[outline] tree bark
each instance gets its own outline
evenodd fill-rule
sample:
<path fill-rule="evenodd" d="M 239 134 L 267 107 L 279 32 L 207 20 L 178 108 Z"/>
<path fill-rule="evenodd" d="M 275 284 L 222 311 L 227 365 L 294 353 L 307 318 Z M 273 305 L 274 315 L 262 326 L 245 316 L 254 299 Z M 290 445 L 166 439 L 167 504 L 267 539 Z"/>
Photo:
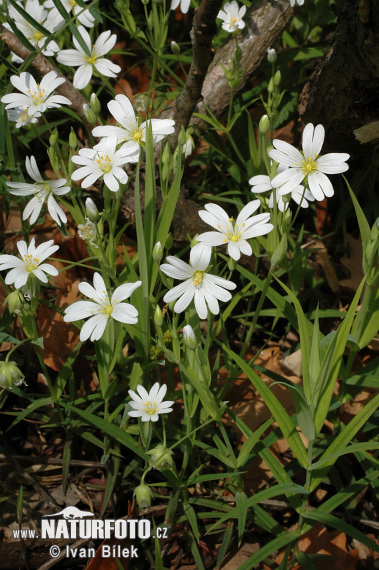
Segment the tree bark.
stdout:
<path fill-rule="evenodd" d="M 327 145 L 335 151 L 344 151 L 357 156 L 366 152 L 370 145 L 374 150 L 374 143 L 378 138 L 378 129 L 370 135 L 365 135 L 360 129 L 378 119 L 379 81 L 379 11 L 375 5 L 375 0 L 346 0 L 341 12 L 330 49 L 316 69 L 300 95 L 299 106 L 299 113 L 304 123 L 310 122 L 323 124 L 327 131 Z"/>

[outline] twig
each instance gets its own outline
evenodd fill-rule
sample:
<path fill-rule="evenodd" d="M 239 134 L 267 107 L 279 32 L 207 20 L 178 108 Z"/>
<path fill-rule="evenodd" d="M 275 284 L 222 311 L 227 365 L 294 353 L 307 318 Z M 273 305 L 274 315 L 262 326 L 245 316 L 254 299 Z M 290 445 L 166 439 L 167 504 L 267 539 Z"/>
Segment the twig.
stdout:
<path fill-rule="evenodd" d="M 51 71 L 55 71 L 59 77 L 63 77 L 66 81 L 56 89 L 59 94 L 68 98 L 72 103 L 71 108 L 75 110 L 82 120 L 87 124 L 87 122 L 83 110 L 83 105 L 88 103 L 84 96 L 74 88 L 71 82 L 55 67 L 48 61 L 46 57 L 41 54 L 39 54 L 32 60 L 31 65 L 42 77 Z M 0 37 L 9 49 L 24 60 L 30 55 L 30 52 L 13 33 L 1 26 L 0 31 Z"/>

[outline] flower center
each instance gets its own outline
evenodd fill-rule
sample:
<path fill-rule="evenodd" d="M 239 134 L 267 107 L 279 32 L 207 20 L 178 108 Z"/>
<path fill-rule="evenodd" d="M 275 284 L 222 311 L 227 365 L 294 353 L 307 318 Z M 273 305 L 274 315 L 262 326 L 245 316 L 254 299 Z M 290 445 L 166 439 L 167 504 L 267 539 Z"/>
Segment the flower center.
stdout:
<path fill-rule="evenodd" d="M 97 59 L 95 54 L 93 52 L 92 55 L 86 59 L 87 63 L 92 64 L 90 65 L 94 65 L 96 63 L 96 59 Z"/>
<path fill-rule="evenodd" d="M 302 165 L 301 167 L 304 173 L 307 174 L 308 174 L 313 171 L 318 169 L 317 165 L 315 161 L 312 157 L 309 157 L 309 158 L 302 160 Z"/>
<path fill-rule="evenodd" d="M 202 283 L 204 276 L 204 271 L 196 271 L 193 276 L 193 283 L 197 288 Z"/>
<path fill-rule="evenodd" d="M 142 409 L 143 412 L 151 416 L 157 413 L 158 411 L 158 407 L 156 403 L 157 402 L 153 402 L 147 401 L 149 402 L 145 402 Z"/>
<path fill-rule="evenodd" d="M 37 89 L 33 90 L 35 91 L 28 90 L 29 95 L 32 100 L 32 104 L 36 106 L 44 102 L 45 98 L 45 91 L 43 88 L 41 91 L 39 83 L 38 85 L 37 83 Z"/>
<path fill-rule="evenodd" d="M 131 134 L 131 136 L 132 140 L 138 143 L 139 145 L 139 143 L 142 138 L 143 134 L 141 129 L 137 128 L 138 129 L 133 130 Z"/>
<path fill-rule="evenodd" d="M 223 241 L 227 243 L 228 241 L 237 242 L 242 238 L 242 233 L 238 228 L 238 227 L 237 223 L 234 227 L 233 218 L 230 218 L 229 221 L 232 222 L 227 228 L 226 237 Z M 245 226 L 245 224 L 242 225 Z"/>
<path fill-rule="evenodd" d="M 77 5 L 77 2 L 74 0 L 69 0 L 70 7 L 71 6 L 73 7 Z"/>
<path fill-rule="evenodd" d="M 95 226 L 91 221 L 87 221 L 87 223 L 85 224 L 79 224 L 78 227 L 78 233 L 80 238 L 84 240 L 93 240 L 96 236 L 96 231 Z"/>
<path fill-rule="evenodd" d="M 40 262 L 39 258 L 34 257 L 30 254 L 28 254 L 23 257 L 23 262 L 26 270 L 30 273 L 34 271 L 38 266 Z"/>
<path fill-rule="evenodd" d="M 100 313 L 104 315 L 105 316 L 109 316 L 112 314 L 113 310 L 113 306 L 109 304 L 107 304 L 100 309 Z"/>
<path fill-rule="evenodd" d="M 108 173 L 112 170 L 113 166 L 112 165 L 112 161 L 108 154 L 99 154 L 98 152 L 98 157 L 96 161 L 99 167 L 104 173 Z"/>
<path fill-rule="evenodd" d="M 233 25 L 237 22 L 238 18 L 234 17 L 236 18 L 231 18 L 230 21 L 229 27 L 233 27 Z"/>
<path fill-rule="evenodd" d="M 32 38 L 33 40 L 34 38 L 35 42 L 37 42 L 41 40 L 44 36 L 40 31 L 36 30 L 33 35 Z"/>

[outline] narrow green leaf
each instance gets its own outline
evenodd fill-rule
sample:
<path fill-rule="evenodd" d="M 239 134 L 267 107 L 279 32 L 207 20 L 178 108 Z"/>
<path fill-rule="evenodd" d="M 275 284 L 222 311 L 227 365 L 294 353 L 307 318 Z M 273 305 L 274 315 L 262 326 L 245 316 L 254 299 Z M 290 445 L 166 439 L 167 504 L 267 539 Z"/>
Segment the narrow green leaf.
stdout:
<path fill-rule="evenodd" d="M 71 457 L 71 449 L 72 441 L 68 439 L 65 443 L 63 451 L 62 466 L 62 483 L 63 493 L 66 494 L 68 483 L 68 479 Z"/>
<path fill-rule="evenodd" d="M 349 423 L 338 435 L 332 442 L 320 458 L 319 462 L 328 459 L 324 466 L 312 472 L 313 474 L 310 486 L 310 491 L 314 490 L 319 485 L 334 462 L 330 457 L 336 452 L 342 449 L 344 449 L 379 406 L 379 395 L 376 395 Z"/>
<path fill-rule="evenodd" d="M 13 428 L 15 425 L 25 418 L 31 413 L 41 407 L 46 406 L 52 406 L 53 400 L 50 396 L 45 398 L 40 398 L 34 401 L 25 409 L 20 413 L 17 416 L 10 426 L 7 428 L 6 432 Z"/>
<path fill-rule="evenodd" d="M 308 494 L 304 487 L 291 483 L 287 483 L 283 484 L 279 484 L 263 490 L 248 498 L 243 504 L 233 508 L 227 513 L 221 516 L 219 520 L 208 529 L 207 534 L 213 530 L 225 521 L 233 518 L 237 518 L 244 509 L 252 507 L 264 500 L 270 499 L 276 496 L 282 495 L 286 496 L 291 493 Z"/>
<path fill-rule="evenodd" d="M 23 487 L 21 484 L 17 500 L 17 519 L 19 524 L 21 524 L 23 512 Z"/>
<path fill-rule="evenodd" d="M 147 462 L 150 457 L 138 447 L 134 439 L 128 434 L 117 426 L 109 423 L 103 419 L 89 412 L 61 402 L 61 405 L 65 408 L 77 414 L 83 418 L 89 423 L 95 426 L 114 439 L 138 455 Z"/>
<path fill-rule="evenodd" d="M 349 385 L 367 387 L 371 387 L 379 389 L 379 358 L 376 358 L 373 360 L 355 374 L 346 380 L 345 379 L 345 383 Z"/>
<path fill-rule="evenodd" d="M 104 493 L 102 502 L 101 517 L 103 517 L 106 509 L 107 509 L 109 501 L 111 497 L 115 487 L 120 466 L 121 460 L 120 458 L 115 456 L 111 456 L 108 465 L 107 478 L 106 483 L 106 487 Z"/>
<path fill-rule="evenodd" d="M 193 507 L 188 503 L 184 503 L 183 508 L 184 513 L 187 518 L 189 522 L 197 542 L 199 542 L 200 538 L 200 534 L 197 522 L 197 518 L 196 513 Z"/>
<path fill-rule="evenodd" d="M 304 518 L 317 521 L 341 531 L 347 535 L 354 538 L 363 544 L 364 544 L 376 552 L 379 552 L 379 545 L 375 542 L 369 538 L 363 533 L 344 521 L 330 514 L 320 512 L 317 510 L 312 512 L 308 511 L 303 514 Z"/>
<path fill-rule="evenodd" d="M 370 240 L 371 232 L 370 227 L 362 209 L 360 206 L 358 201 L 348 181 L 344 175 L 343 177 L 345 181 L 353 203 L 356 215 L 358 222 L 360 233 L 362 241 L 362 247 L 364 253 L 367 244 Z"/>
<path fill-rule="evenodd" d="M 372 450 L 379 449 L 379 442 L 369 441 L 371 442 L 365 442 L 353 444 L 343 448 L 336 451 L 330 455 L 319 460 L 311 466 L 308 470 L 311 471 L 319 468 L 333 460 L 343 455 L 350 453 L 354 453 L 360 451 L 368 451 Z"/>
<path fill-rule="evenodd" d="M 217 567 L 220 567 L 224 558 L 228 552 L 233 536 L 234 526 L 235 526 L 233 521 L 228 521 L 226 528 L 224 532 L 222 543 L 219 550 L 217 558 Z"/>
<path fill-rule="evenodd" d="M 219 343 L 227 354 L 236 362 L 241 369 L 248 377 L 258 392 L 263 398 L 267 406 L 276 420 L 283 434 L 294 454 L 302 466 L 306 469 L 307 463 L 307 453 L 300 436 L 287 413 L 282 405 L 274 395 L 270 389 L 249 365 L 235 353 L 223 344 Z"/>
<path fill-rule="evenodd" d="M 251 570 L 258 567 L 257 565 L 275 552 L 286 546 L 290 543 L 297 541 L 300 535 L 295 531 L 291 531 L 274 539 L 259 549 L 259 551 L 252 556 L 246 561 L 240 565 L 238 570 Z"/>

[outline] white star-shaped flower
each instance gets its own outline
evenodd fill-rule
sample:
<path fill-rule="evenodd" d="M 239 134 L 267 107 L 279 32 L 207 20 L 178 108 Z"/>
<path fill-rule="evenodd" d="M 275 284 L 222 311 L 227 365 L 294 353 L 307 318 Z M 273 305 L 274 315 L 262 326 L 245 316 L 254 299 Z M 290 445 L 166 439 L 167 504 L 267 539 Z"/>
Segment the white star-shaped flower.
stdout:
<path fill-rule="evenodd" d="M 150 421 L 157 422 L 160 414 L 168 413 L 173 411 L 171 407 L 174 403 L 174 401 L 169 401 L 163 402 L 163 399 L 167 391 L 167 386 L 164 384 L 160 387 L 158 382 L 156 382 L 149 392 L 141 385 L 137 385 L 136 389 L 138 394 L 132 390 L 127 391 L 132 399 L 128 404 L 134 409 L 127 414 L 132 417 L 141 417 L 142 422 L 146 422 Z"/>
<path fill-rule="evenodd" d="M 74 76 L 73 83 L 74 87 L 78 89 L 83 89 L 87 86 L 91 79 L 94 69 L 100 74 L 109 77 L 116 77 L 121 70 L 120 66 L 103 57 L 107 53 L 113 48 L 117 39 L 116 33 L 112 35 L 110 30 L 102 32 L 94 44 L 92 42 L 89 33 L 83 26 L 79 26 L 78 30 L 90 52 L 90 56 L 84 51 L 75 37 L 73 35 L 73 42 L 76 48 L 61 51 L 57 56 L 57 61 L 65 65 L 75 67 L 79 66 Z"/>
<path fill-rule="evenodd" d="M 171 3 L 171 7 L 170 5 L 171 10 L 174 10 L 179 6 L 180 9 L 183 14 L 185 14 L 188 12 L 190 5 L 190 0 L 172 0 Z"/>
<path fill-rule="evenodd" d="M 74 172 L 71 177 L 74 181 L 84 179 L 81 184 L 82 188 L 87 188 L 102 176 L 105 184 L 113 192 L 119 191 L 119 183 L 124 184 L 128 181 L 128 177 L 122 166 L 130 162 L 134 162 L 138 161 L 138 156 L 130 154 L 129 149 L 123 147 L 116 151 L 117 141 L 116 137 L 112 137 L 107 139 L 93 149 L 84 148 L 79 150 L 79 154 L 72 157 L 72 162 L 82 166 Z"/>
<path fill-rule="evenodd" d="M 58 270 L 50 264 L 41 263 L 59 249 L 59 245 L 52 245 L 54 241 L 50 240 L 35 247 L 35 238 L 32 238 L 29 247 L 24 240 L 16 242 L 17 247 L 20 254 L 21 258 L 11 255 L 4 254 L 0 256 L 0 271 L 10 269 L 12 270 L 5 276 L 5 283 L 9 285 L 13 283 L 15 288 L 19 289 L 27 283 L 29 277 L 34 276 L 44 283 L 49 281 L 44 273 L 54 276 L 58 275 Z"/>
<path fill-rule="evenodd" d="M 311 192 L 302 185 L 299 185 L 292 190 L 291 190 L 289 199 L 285 201 L 280 193 L 280 189 L 277 190 L 276 195 L 276 200 L 279 210 L 283 212 L 288 209 L 290 199 L 292 199 L 303 208 L 307 208 L 309 206 L 308 201 L 314 201 L 315 199 Z M 263 193 L 271 190 L 268 204 L 269 208 L 273 208 L 274 204 L 274 193 L 271 178 L 267 175 L 258 175 L 251 178 L 248 182 L 252 185 L 251 192 L 256 194 L 259 193 Z M 288 169 L 287 165 L 278 167 L 278 173 L 282 172 Z"/>
<path fill-rule="evenodd" d="M 99 273 L 95 272 L 93 279 L 93 287 L 86 282 L 79 283 L 79 288 L 80 292 L 91 299 L 91 301 L 77 301 L 65 309 L 64 321 L 70 322 L 91 317 L 83 326 L 80 333 L 80 340 L 85 341 L 90 337 L 92 341 L 98 340 L 102 337 L 109 319 L 112 318 L 120 322 L 130 324 L 136 324 L 138 320 L 138 310 L 131 304 L 121 302 L 132 295 L 132 294 L 142 283 L 138 281 L 134 283 L 126 283 L 116 288 L 110 299 L 103 279 Z"/>
<path fill-rule="evenodd" d="M 5 95 L 1 98 L 1 102 L 6 103 L 6 109 L 21 108 L 27 109 L 30 118 L 37 113 L 42 113 L 49 108 L 57 108 L 64 104 L 71 105 L 71 101 L 66 97 L 59 95 L 50 95 L 56 88 L 65 82 L 64 77 L 57 77 L 56 71 L 51 71 L 44 76 L 38 85 L 33 76 L 27 72 L 23 72 L 18 76 L 11 76 L 10 80 L 14 87 L 22 93 L 13 93 Z"/>
<path fill-rule="evenodd" d="M 244 4 L 240 9 L 236 0 L 232 0 L 232 2 L 227 2 L 224 6 L 224 10 L 220 10 L 216 17 L 223 20 L 222 28 L 226 31 L 230 33 L 234 32 L 245 27 L 245 23 L 242 19 L 246 12 L 246 7 Z"/>
<path fill-rule="evenodd" d="M 351 157 L 346 153 L 330 153 L 323 156 L 319 156 L 324 141 L 325 131 L 322 125 L 313 126 L 310 122 L 306 126 L 303 132 L 302 145 L 303 151 L 301 152 L 287 142 L 276 139 L 273 142 L 274 149 L 269 150 L 270 157 L 281 165 L 290 167 L 277 175 L 271 182 L 273 188 L 280 188 L 279 192 L 282 196 L 292 191 L 303 181 L 308 184 L 310 190 L 316 200 L 322 200 L 324 196 L 329 197 L 333 196 L 334 192 L 333 186 L 326 174 L 333 174 L 345 172 L 349 168 L 345 161 Z"/>
<path fill-rule="evenodd" d="M 117 143 L 124 142 L 122 149 L 128 149 L 130 154 L 139 153 L 140 149 L 140 144 L 145 141 L 147 123 L 151 124 L 154 143 L 159 142 L 165 136 L 174 132 L 175 121 L 168 119 L 151 119 L 140 124 L 137 119 L 132 105 L 129 99 L 124 94 L 120 94 L 107 104 L 110 112 L 116 120 L 122 126 L 98 126 L 93 129 L 92 134 L 97 137 L 104 137 L 117 136 Z"/>
<path fill-rule="evenodd" d="M 199 244 L 192 248 L 190 255 L 190 265 L 181 260 L 173 256 L 167 256 L 167 264 L 163 264 L 159 267 L 165 274 L 175 279 L 184 280 L 184 282 L 168 291 L 163 299 L 166 304 L 178 299 L 174 307 L 174 312 L 181 313 L 186 309 L 194 298 L 195 308 L 200 318 L 203 319 L 207 318 L 208 309 L 214 314 L 219 314 L 219 305 L 218 300 L 223 301 L 227 301 L 231 299 L 231 294 L 224 289 L 232 290 L 236 288 L 236 284 L 218 276 L 207 273 L 211 256 L 211 247 Z"/>
<path fill-rule="evenodd" d="M 9 14 L 19 30 L 29 40 L 32 45 L 36 45 L 40 48 L 44 48 L 41 52 L 46 56 L 52 56 L 61 49 L 58 44 L 52 40 L 45 46 L 47 37 L 33 26 L 12 6 L 8 4 Z M 39 0 L 27 0 L 24 7 L 25 11 L 51 33 L 55 32 L 63 26 L 64 20 L 57 10 L 50 12 L 40 5 Z M 9 24 L 5 23 L 3 24 L 9 31 L 13 31 Z"/>
<path fill-rule="evenodd" d="M 228 215 L 223 208 L 216 204 L 212 203 L 205 205 L 205 210 L 199 211 L 199 215 L 204 222 L 212 226 L 217 231 L 206 232 L 196 237 L 199 242 L 209 246 L 218 246 L 223 244 L 227 244 L 227 252 L 234 260 L 239 261 L 241 253 L 248 255 L 252 255 L 252 249 L 247 240 L 254 237 L 265 235 L 271 231 L 274 226 L 267 221 L 270 219 L 270 213 L 265 213 L 250 217 L 260 206 L 260 200 L 254 200 L 246 205 L 239 214 L 235 222 Z"/>
<path fill-rule="evenodd" d="M 8 112 L 8 120 L 16 123 L 16 128 L 24 127 L 32 123 L 38 123 L 39 116 L 40 118 L 42 114 L 38 112 L 30 116 L 28 110 L 20 107 L 21 108 L 10 109 Z"/>
<path fill-rule="evenodd" d="M 67 222 L 67 218 L 64 212 L 54 198 L 54 194 L 58 196 L 67 194 L 70 190 L 70 186 L 64 186 L 68 180 L 62 179 L 48 181 L 44 181 L 39 170 L 34 156 L 26 157 L 26 169 L 29 175 L 36 183 L 32 184 L 23 182 L 7 182 L 8 189 L 11 194 L 21 196 L 26 196 L 35 195 L 27 205 L 24 210 L 22 218 L 24 220 L 30 216 L 29 224 L 33 224 L 37 220 L 45 200 L 47 199 L 47 206 L 49 213 L 54 220 L 59 225 Z"/>
<path fill-rule="evenodd" d="M 88 28 L 92 28 L 95 22 L 95 18 L 91 14 L 88 9 L 83 11 L 83 8 L 77 4 L 75 0 L 60 0 L 65 9 L 69 14 L 73 10 L 74 15 L 78 18 L 79 22 L 84 26 Z M 52 13 L 56 9 L 53 0 L 46 0 L 43 5 L 47 8 L 52 9 Z M 89 0 L 84 0 L 82 1 L 86 2 Z"/>

